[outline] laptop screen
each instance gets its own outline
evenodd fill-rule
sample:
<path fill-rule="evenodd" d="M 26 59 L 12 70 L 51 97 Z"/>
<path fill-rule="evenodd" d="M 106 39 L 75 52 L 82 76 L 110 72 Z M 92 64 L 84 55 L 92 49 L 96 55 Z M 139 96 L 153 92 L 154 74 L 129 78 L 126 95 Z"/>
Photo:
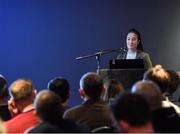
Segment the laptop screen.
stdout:
<path fill-rule="evenodd" d="M 144 69 L 145 67 L 144 60 L 142 59 L 124 59 L 118 60 L 120 59 L 116 60 L 118 59 L 112 59 L 114 60 L 110 60 L 109 63 L 109 68 L 112 69 L 128 69 L 132 68 L 130 69 L 137 68 Z"/>

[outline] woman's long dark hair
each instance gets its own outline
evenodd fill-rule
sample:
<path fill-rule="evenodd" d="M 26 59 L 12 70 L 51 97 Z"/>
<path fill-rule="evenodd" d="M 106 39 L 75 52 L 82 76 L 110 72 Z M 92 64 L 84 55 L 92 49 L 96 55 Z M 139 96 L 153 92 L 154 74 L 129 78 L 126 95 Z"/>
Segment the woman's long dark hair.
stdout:
<path fill-rule="evenodd" d="M 138 30 L 137 30 L 133 28 L 129 30 L 127 34 L 132 33 L 136 34 L 138 39 L 139 43 L 137 47 L 137 50 L 142 51 L 143 51 L 142 40 L 141 41 L 141 36 Z"/>

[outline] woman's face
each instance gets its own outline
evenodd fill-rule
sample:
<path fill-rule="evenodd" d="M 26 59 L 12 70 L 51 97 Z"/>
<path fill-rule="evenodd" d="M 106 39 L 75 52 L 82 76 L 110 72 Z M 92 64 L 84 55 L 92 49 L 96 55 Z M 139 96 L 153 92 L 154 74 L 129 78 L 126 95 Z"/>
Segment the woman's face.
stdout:
<path fill-rule="evenodd" d="M 134 33 L 128 33 L 126 41 L 128 50 L 130 49 L 133 50 L 137 50 L 137 45 L 138 47 L 139 41 L 137 35 Z"/>

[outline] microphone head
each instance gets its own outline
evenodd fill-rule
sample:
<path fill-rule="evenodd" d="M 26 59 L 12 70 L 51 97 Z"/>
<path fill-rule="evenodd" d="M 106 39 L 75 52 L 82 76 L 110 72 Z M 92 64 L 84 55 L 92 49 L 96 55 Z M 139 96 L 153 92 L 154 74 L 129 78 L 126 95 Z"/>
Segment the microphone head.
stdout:
<path fill-rule="evenodd" d="M 127 51 L 127 47 L 122 47 L 121 50 L 123 51 Z"/>

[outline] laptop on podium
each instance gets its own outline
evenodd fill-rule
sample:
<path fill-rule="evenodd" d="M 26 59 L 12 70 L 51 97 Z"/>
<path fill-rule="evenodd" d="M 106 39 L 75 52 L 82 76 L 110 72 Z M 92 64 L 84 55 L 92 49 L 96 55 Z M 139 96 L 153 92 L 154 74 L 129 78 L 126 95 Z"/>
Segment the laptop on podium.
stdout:
<path fill-rule="evenodd" d="M 112 59 L 114 60 L 109 60 L 109 68 L 112 69 L 145 69 L 145 64 L 143 59 Z"/>

